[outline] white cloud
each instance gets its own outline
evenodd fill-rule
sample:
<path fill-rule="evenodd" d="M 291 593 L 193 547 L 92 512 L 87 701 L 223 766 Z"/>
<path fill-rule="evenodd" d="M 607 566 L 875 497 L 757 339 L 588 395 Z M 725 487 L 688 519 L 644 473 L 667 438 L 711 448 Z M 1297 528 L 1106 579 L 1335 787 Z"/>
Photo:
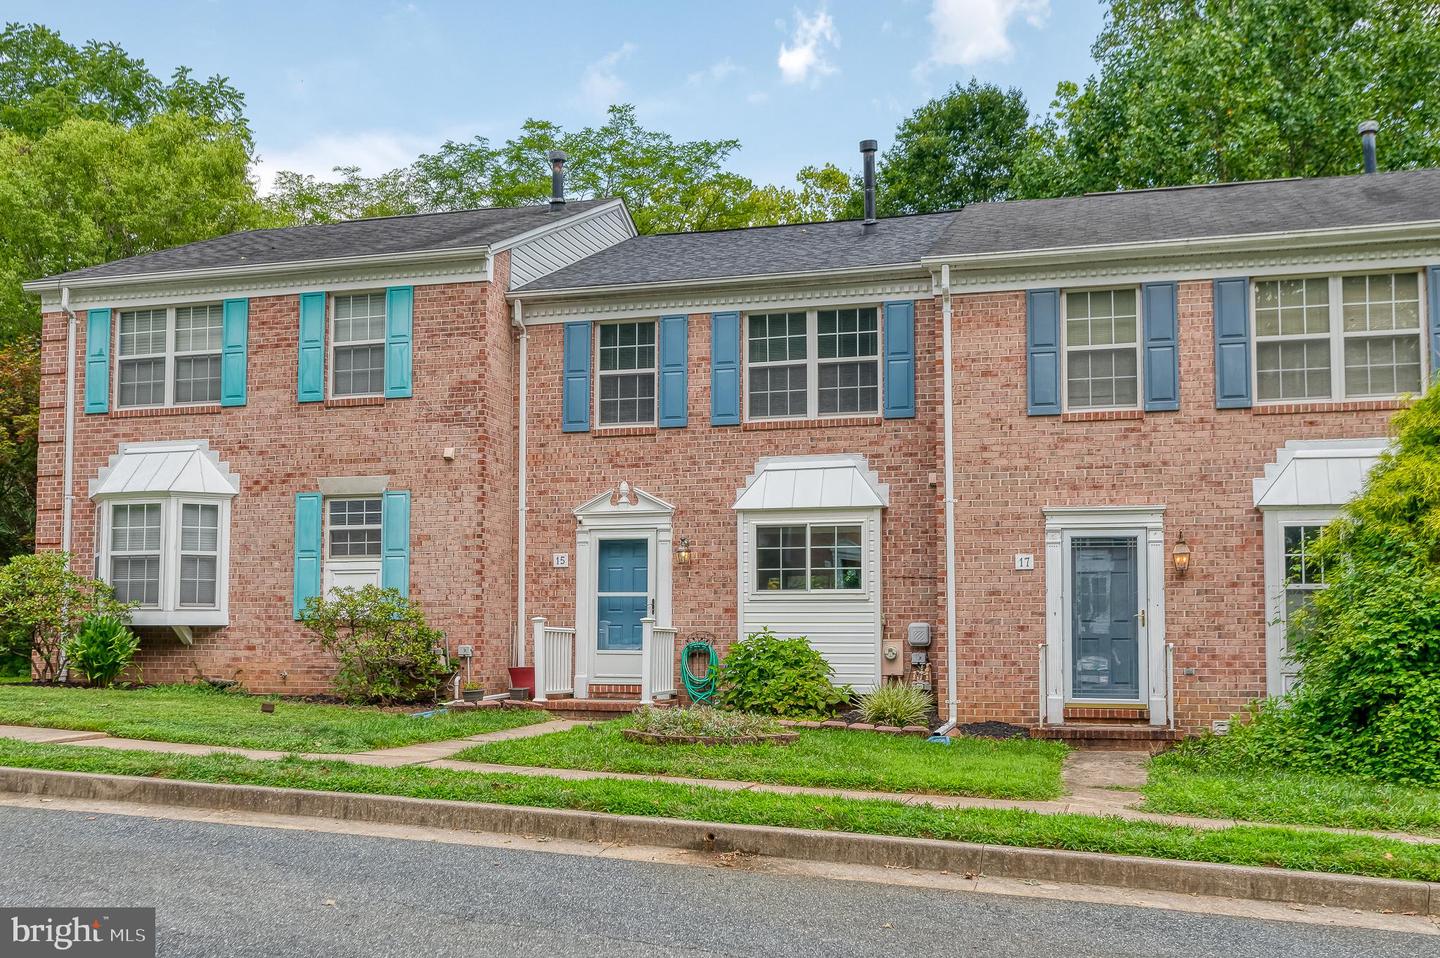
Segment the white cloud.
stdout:
<path fill-rule="evenodd" d="M 637 48 L 634 43 L 628 41 L 587 66 L 580 81 L 580 96 L 582 103 L 601 112 L 611 105 L 622 101 L 627 87 L 616 71 L 619 64 L 630 57 Z"/>
<path fill-rule="evenodd" d="M 373 176 L 410 164 L 422 152 L 435 146 L 435 140 L 391 131 L 378 130 L 346 133 L 327 133 L 288 149 L 273 150 L 259 149 L 260 157 L 252 167 L 251 174 L 257 178 L 261 193 L 271 192 L 277 172 L 290 171 L 312 175 L 323 180 L 337 179 L 332 169 L 338 166 L 358 166 L 362 174 Z"/>
<path fill-rule="evenodd" d="M 922 68 L 953 66 L 969 67 L 984 61 L 1007 61 L 1013 56 L 1014 46 L 1009 34 L 1014 21 L 1022 19 L 1033 28 L 1042 28 L 1050 14 L 1050 0 L 935 0 L 928 17 L 932 30 L 932 50 Z"/>
<path fill-rule="evenodd" d="M 691 86 L 711 85 L 720 83 L 729 77 L 743 71 L 734 61 L 727 57 L 708 65 L 705 69 L 690 73 L 687 77 L 687 84 Z"/>
<path fill-rule="evenodd" d="M 776 62 L 786 83 L 818 82 L 822 77 L 837 72 L 837 68 L 827 60 L 827 54 L 840 47 L 840 37 L 833 20 L 823 6 L 809 16 L 795 10 L 793 31 L 789 42 L 782 42 Z"/>

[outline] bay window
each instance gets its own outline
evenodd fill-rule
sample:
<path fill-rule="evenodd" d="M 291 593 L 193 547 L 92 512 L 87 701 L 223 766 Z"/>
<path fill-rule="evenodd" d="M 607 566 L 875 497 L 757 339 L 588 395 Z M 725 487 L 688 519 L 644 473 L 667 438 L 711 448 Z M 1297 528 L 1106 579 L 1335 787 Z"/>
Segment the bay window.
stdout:
<path fill-rule="evenodd" d="M 797 524 L 756 526 L 756 589 L 760 591 L 797 591 L 860 590 L 862 586 L 862 530 L 860 525 Z"/>
<path fill-rule="evenodd" d="M 218 497 L 160 496 L 143 499 L 105 500 L 101 509 L 101 576 L 112 586 L 119 601 L 136 604 L 132 616 L 135 625 L 226 625 L 225 579 L 228 547 L 229 499 Z"/>

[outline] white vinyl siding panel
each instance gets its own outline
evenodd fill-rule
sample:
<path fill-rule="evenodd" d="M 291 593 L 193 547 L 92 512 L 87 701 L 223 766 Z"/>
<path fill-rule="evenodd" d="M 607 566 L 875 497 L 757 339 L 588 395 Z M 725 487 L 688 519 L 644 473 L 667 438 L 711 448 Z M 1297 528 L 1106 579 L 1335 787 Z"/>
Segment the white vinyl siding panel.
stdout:
<path fill-rule="evenodd" d="M 618 208 L 536 238 L 511 249 L 509 288 L 514 289 L 631 237 L 633 234 L 623 211 Z"/>

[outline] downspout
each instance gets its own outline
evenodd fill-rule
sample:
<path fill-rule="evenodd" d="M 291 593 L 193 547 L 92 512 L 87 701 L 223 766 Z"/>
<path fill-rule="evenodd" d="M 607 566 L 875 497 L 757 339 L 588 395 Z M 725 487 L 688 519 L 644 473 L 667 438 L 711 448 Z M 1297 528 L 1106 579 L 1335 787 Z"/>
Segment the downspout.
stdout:
<path fill-rule="evenodd" d="M 519 385 L 518 420 L 518 480 L 519 484 L 517 504 L 517 614 L 513 660 L 516 666 L 524 667 L 526 660 L 525 648 L 526 632 L 526 564 L 527 534 L 527 404 L 528 382 L 528 331 L 523 321 L 521 301 L 513 302 L 512 323 L 519 333 L 518 346 Z"/>
<path fill-rule="evenodd" d="M 952 335 L 953 315 L 949 265 L 941 265 L 942 316 L 943 419 L 945 540 L 947 676 L 946 689 L 949 717 L 935 734 L 946 734 L 958 724 L 956 616 L 955 496 L 953 432 L 953 376 Z"/>
<path fill-rule="evenodd" d="M 62 287 L 60 305 L 68 321 L 67 344 L 67 366 L 65 396 L 62 509 L 62 552 L 69 554 L 71 549 L 73 509 L 73 466 L 76 347 L 77 317 L 69 305 L 69 287 Z"/>

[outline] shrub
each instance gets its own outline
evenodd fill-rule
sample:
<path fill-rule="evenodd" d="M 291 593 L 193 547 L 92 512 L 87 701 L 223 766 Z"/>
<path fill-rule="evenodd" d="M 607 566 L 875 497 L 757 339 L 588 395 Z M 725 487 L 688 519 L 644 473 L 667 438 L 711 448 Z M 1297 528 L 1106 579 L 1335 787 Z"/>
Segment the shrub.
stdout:
<path fill-rule="evenodd" d="M 69 554 L 45 552 L 15 556 L 0 569 L 0 648 L 34 663 L 35 679 L 42 683 L 57 683 L 64 667 L 64 651 L 66 642 L 86 620 L 95 617 L 115 617 L 123 622 L 129 620 L 129 606 L 116 601 L 111 586 L 75 572 L 69 566 Z"/>
<path fill-rule="evenodd" d="M 865 722 L 880 725 L 887 725 L 903 727 L 925 725 L 934 704 L 933 696 L 928 692 L 910 685 L 898 684 L 883 685 L 862 697 L 859 706 Z"/>
<path fill-rule="evenodd" d="M 140 641 L 121 619 L 113 616 L 95 616 L 83 622 L 75 635 L 65 643 L 64 651 L 69 666 L 85 676 L 91 684 L 103 687 L 109 685 L 130 665 Z"/>
<path fill-rule="evenodd" d="M 805 637 L 781 638 L 767 627 L 734 644 L 725 657 L 721 670 L 721 702 L 728 709 L 797 718 L 828 717 L 852 697 L 850 686 L 838 688 L 831 683 L 833 670 L 818 651 L 813 648 Z"/>
<path fill-rule="evenodd" d="M 342 588 L 307 600 L 301 620 L 316 637 L 320 647 L 336 656 L 337 668 L 332 684 L 337 696 L 350 703 L 391 704 L 433 700 L 441 685 L 453 672 L 437 649 L 445 638 L 441 632 L 428 626 L 420 607 L 395 589 L 366 586 L 360 589 Z"/>
<path fill-rule="evenodd" d="M 636 730 L 662 734 L 716 737 L 742 737 L 778 733 L 784 731 L 775 718 L 751 713 L 721 711 L 706 706 L 661 709 L 645 706 L 633 713 L 632 725 Z"/>
<path fill-rule="evenodd" d="M 1371 472 L 1361 493 L 1316 540 L 1313 555 L 1326 571 L 1327 587 L 1290 621 L 1290 648 L 1301 673 L 1298 688 L 1287 698 L 1265 702 L 1252 709 L 1250 723 L 1205 747 L 1233 760 L 1273 763 L 1321 771 L 1339 770 L 1397 783 L 1426 785 L 1440 783 L 1440 388 L 1439 384 L 1394 420 L 1398 439 Z"/>

